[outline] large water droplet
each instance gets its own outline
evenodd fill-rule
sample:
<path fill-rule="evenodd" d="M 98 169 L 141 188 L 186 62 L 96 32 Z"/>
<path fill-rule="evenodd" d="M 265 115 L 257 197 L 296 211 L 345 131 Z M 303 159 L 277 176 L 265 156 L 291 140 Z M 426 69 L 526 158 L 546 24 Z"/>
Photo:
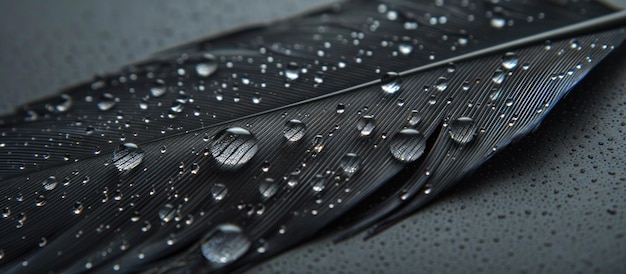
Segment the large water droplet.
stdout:
<path fill-rule="evenodd" d="M 502 67 L 508 70 L 511 70 L 518 66 L 519 62 L 519 58 L 517 56 L 514 52 L 507 52 L 502 58 Z"/>
<path fill-rule="evenodd" d="M 395 72 L 387 72 L 386 74 L 382 76 L 381 81 L 381 87 L 383 91 L 387 94 L 393 94 L 400 90 L 401 88 L 402 80 L 399 74 Z"/>
<path fill-rule="evenodd" d="M 236 260 L 246 253 L 252 244 L 243 233 L 240 227 L 230 224 L 222 224 L 206 235 L 201 242 L 201 250 L 204 257 L 216 268 L 230 263 Z"/>
<path fill-rule="evenodd" d="M 163 222 L 167 223 L 174 219 L 175 215 L 176 215 L 177 211 L 174 207 L 174 206 L 168 203 L 169 204 L 166 204 L 160 209 L 158 213 L 159 217 Z"/>
<path fill-rule="evenodd" d="M 472 118 L 468 117 L 460 117 L 450 122 L 449 127 L 449 132 L 451 139 L 460 145 L 464 145 L 472 141 L 476 135 L 477 129 L 476 124 Z"/>
<path fill-rule="evenodd" d="M 359 130 L 361 136 L 368 136 L 372 133 L 376 126 L 376 122 L 373 116 L 369 115 L 368 115 L 361 117 L 357 123 L 357 130 Z"/>
<path fill-rule="evenodd" d="M 399 52 L 404 55 L 406 55 L 410 54 L 413 50 L 413 45 L 409 43 L 400 43 L 398 47 Z"/>
<path fill-rule="evenodd" d="M 223 165 L 222 168 L 236 168 L 245 164 L 252 159 L 258 150 L 256 137 L 247 130 L 239 127 L 232 127 L 218 132 L 213 138 L 213 142 L 210 148 L 211 153 L 215 160 Z"/>
<path fill-rule="evenodd" d="M 407 128 L 400 131 L 391 139 L 390 144 L 390 151 L 394 158 L 403 162 L 412 162 L 418 159 L 424 152 L 426 145 L 426 141 L 423 135 L 418 131 L 414 129 Z"/>
<path fill-rule="evenodd" d="M 295 142 L 300 140 L 305 135 L 306 131 L 306 125 L 302 122 L 300 120 L 292 119 L 285 124 L 284 131 L 284 136 L 288 141 Z"/>
<path fill-rule="evenodd" d="M 359 169 L 361 165 L 361 160 L 359 156 L 357 154 L 353 153 L 347 153 L 341 158 L 340 162 L 339 167 L 342 173 L 347 176 L 350 177 L 354 175 Z"/>
<path fill-rule="evenodd" d="M 108 93 L 102 93 L 100 97 L 100 101 L 97 105 L 100 110 L 105 111 L 106 111 L 114 107 L 116 103 L 116 99 L 112 94 Z"/>
<path fill-rule="evenodd" d="M 145 154 L 139 147 L 139 146 L 133 143 L 125 143 L 120 145 L 117 150 L 113 154 L 113 164 L 117 167 L 119 171 L 128 171 L 138 166 L 142 161 Z"/>

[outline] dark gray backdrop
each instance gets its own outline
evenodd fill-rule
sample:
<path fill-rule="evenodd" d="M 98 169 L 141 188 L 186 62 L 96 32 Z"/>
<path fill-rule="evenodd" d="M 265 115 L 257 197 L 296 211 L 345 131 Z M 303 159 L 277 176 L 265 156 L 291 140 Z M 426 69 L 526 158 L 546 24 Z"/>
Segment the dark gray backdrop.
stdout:
<path fill-rule="evenodd" d="M 555 109 L 537 132 L 501 153 L 453 191 L 428 207 L 373 239 L 363 242 L 360 237 L 336 245 L 325 239 L 304 245 L 250 270 L 249 273 L 330 272 L 368 273 L 414 273 L 418 272 L 459 273 L 471 272 L 556 273 L 626 272 L 626 141 L 626 52 L 622 46 L 602 64 Z M 0 113 L 6 113 L 19 104 L 48 95 L 65 86 L 87 80 L 96 73 L 111 71 L 131 61 L 141 59 L 156 51 L 240 25 L 283 17 L 329 1 L 317 0 L 261 1 L 245 0 L 193 1 L 82 1 L 0 1 Z"/>

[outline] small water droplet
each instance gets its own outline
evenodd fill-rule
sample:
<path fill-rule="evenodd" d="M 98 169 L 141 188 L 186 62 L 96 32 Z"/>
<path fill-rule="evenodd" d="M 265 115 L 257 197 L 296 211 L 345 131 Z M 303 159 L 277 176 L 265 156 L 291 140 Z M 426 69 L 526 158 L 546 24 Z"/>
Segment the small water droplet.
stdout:
<path fill-rule="evenodd" d="M 167 91 L 164 80 L 160 79 L 158 79 L 154 82 L 156 83 L 150 88 L 150 92 L 153 97 L 158 97 L 163 96 L 166 92 Z"/>
<path fill-rule="evenodd" d="M 116 103 L 116 98 L 110 93 L 102 93 L 100 97 L 100 101 L 97 105 L 100 110 L 102 111 L 106 111 L 114 107 Z"/>
<path fill-rule="evenodd" d="M 315 175 L 315 176 L 311 182 L 312 188 L 314 192 L 320 192 L 325 188 L 326 184 L 326 179 L 324 176 L 324 175 L 319 174 Z"/>
<path fill-rule="evenodd" d="M 506 77 L 506 73 L 504 71 L 497 69 L 492 76 L 492 80 L 495 84 L 499 85 L 502 84 Z"/>
<path fill-rule="evenodd" d="M 139 146 L 133 143 L 125 143 L 120 145 L 117 150 L 113 153 L 113 157 L 112 159 L 114 164 L 119 171 L 128 171 L 136 167 L 143 161 L 144 153 L 139 147 Z"/>
<path fill-rule="evenodd" d="M 214 159 L 221 164 L 224 169 L 237 168 L 245 164 L 252 159 L 258 150 L 256 137 L 247 130 L 239 127 L 232 127 L 219 132 L 213 137 L 213 141 L 210 148 L 211 153 Z"/>
<path fill-rule="evenodd" d="M 300 120 L 292 119 L 285 124 L 283 132 L 284 132 L 284 137 L 289 141 L 294 142 L 298 141 L 303 138 L 306 132 L 306 125 L 302 122 Z"/>
<path fill-rule="evenodd" d="M 8 218 L 11 214 L 11 210 L 8 206 L 4 208 L 3 209 L 1 215 L 1 216 L 3 219 Z"/>
<path fill-rule="evenodd" d="M 340 160 L 339 168 L 343 174 L 349 177 L 353 176 L 359 169 L 361 165 L 361 159 L 357 154 L 353 153 L 346 153 Z"/>
<path fill-rule="evenodd" d="M 58 183 L 57 182 L 56 177 L 51 175 L 43 182 L 43 185 L 44 189 L 50 191 L 55 189 Z"/>
<path fill-rule="evenodd" d="M 493 28 L 500 29 L 504 28 L 506 25 L 506 19 L 499 17 L 494 17 L 492 18 L 491 19 L 490 24 Z"/>
<path fill-rule="evenodd" d="M 159 217 L 163 222 L 167 223 L 174 219 L 175 215 L 176 215 L 177 211 L 174 207 L 174 206 L 168 203 L 169 204 L 166 204 L 160 209 L 158 213 Z"/>
<path fill-rule="evenodd" d="M 216 72 L 218 67 L 217 68 L 217 64 L 215 61 L 215 57 L 211 54 L 206 53 L 208 54 L 204 54 L 204 58 L 206 61 L 202 63 L 197 64 L 195 68 L 197 74 L 202 77 L 206 77 L 210 76 Z"/>
<path fill-rule="evenodd" d="M 345 112 L 346 107 L 343 103 L 339 103 L 336 108 L 336 113 L 341 114 Z"/>
<path fill-rule="evenodd" d="M 220 201 L 224 199 L 228 192 L 228 191 L 227 187 L 223 184 L 217 183 L 218 184 L 213 184 L 211 188 L 211 193 L 214 200 L 219 201 Z"/>
<path fill-rule="evenodd" d="M 201 241 L 201 250 L 204 257 L 216 268 L 230 263 L 238 259 L 247 252 L 251 245 L 250 241 L 243 233 L 240 227 L 230 224 L 222 224 L 206 235 Z"/>
<path fill-rule="evenodd" d="M 391 139 L 390 144 L 390 151 L 394 158 L 403 162 L 412 162 L 418 159 L 424 152 L 426 145 L 426 141 L 423 135 L 418 131 L 414 129 L 407 128 L 400 131 Z"/>
<path fill-rule="evenodd" d="M 41 238 L 38 244 L 39 247 L 45 247 L 47 245 L 48 241 L 46 237 L 41 237 Z"/>
<path fill-rule="evenodd" d="M 472 141 L 476 135 L 477 129 L 476 124 L 472 118 L 468 117 L 460 117 L 450 122 L 449 126 L 449 134 L 451 138 L 455 142 L 460 145 L 464 145 Z"/>
<path fill-rule="evenodd" d="M 369 115 L 368 115 L 361 117 L 357 123 L 357 130 L 359 130 L 361 136 L 368 136 L 372 133 L 376 126 L 376 122 L 373 116 Z"/>
<path fill-rule="evenodd" d="M 519 59 L 515 53 L 513 52 L 507 52 L 502 58 L 502 67 L 508 70 L 512 70 L 512 69 L 516 68 L 519 63 Z"/>
<path fill-rule="evenodd" d="M 439 91 L 444 91 L 446 90 L 448 86 L 448 82 L 447 78 L 443 77 L 439 77 L 436 81 L 434 87 Z"/>
<path fill-rule="evenodd" d="M 412 127 L 416 126 L 421 120 L 421 115 L 418 110 L 412 110 L 407 120 L 408 121 L 408 125 Z"/>
<path fill-rule="evenodd" d="M 57 102 L 56 103 L 50 110 L 54 112 L 61 113 L 66 112 L 72 107 L 73 103 L 73 98 L 70 96 L 66 94 L 61 94 Z"/>
<path fill-rule="evenodd" d="M 47 202 L 47 200 L 45 196 L 43 195 L 39 195 L 35 200 L 35 204 L 37 207 L 41 207 L 45 205 Z"/>
<path fill-rule="evenodd" d="M 398 45 L 398 49 L 401 54 L 405 55 L 409 55 L 413 50 L 413 45 L 409 43 L 401 43 Z"/>
<path fill-rule="evenodd" d="M 259 191 L 263 198 L 266 199 L 271 198 L 278 190 L 278 184 L 271 178 L 266 178 L 259 186 Z"/>
<path fill-rule="evenodd" d="M 198 173 L 200 169 L 200 165 L 197 163 L 193 163 L 190 170 L 191 174 L 198 174 Z"/>
<path fill-rule="evenodd" d="M 381 87 L 383 91 L 387 94 L 393 94 L 397 92 L 401 89 L 402 80 L 399 74 L 395 72 L 387 72 L 386 74 L 382 76 L 381 81 Z"/>
<path fill-rule="evenodd" d="M 82 212 L 84 208 L 83 204 L 79 201 L 77 201 L 74 203 L 73 210 L 73 214 L 78 215 L 80 215 Z"/>
<path fill-rule="evenodd" d="M 290 81 L 293 81 L 299 78 L 299 68 L 298 64 L 294 62 L 289 62 L 291 63 L 288 63 L 285 70 L 285 74 L 286 78 Z"/>

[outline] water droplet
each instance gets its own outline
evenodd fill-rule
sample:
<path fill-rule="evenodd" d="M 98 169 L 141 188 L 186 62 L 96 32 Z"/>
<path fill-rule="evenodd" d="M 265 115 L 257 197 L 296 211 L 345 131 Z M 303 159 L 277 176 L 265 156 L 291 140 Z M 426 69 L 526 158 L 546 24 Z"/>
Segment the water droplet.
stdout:
<path fill-rule="evenodd" d="M 195 68 L 197 74 L 202 77 L 206 77 L 210 76 L 216 72 L 218 67 L 217 68 L 217 64 L 215 61 L 215 57 L 211 54 L 206 53 L 208 54 L 204 54 L 204 58 L 206 61 L 202 63 L 197 64 Z"/>
<path fill-rule="evenodd" d="M 403 162 L 412 162 L 418 159 L 424 152 L 426 145 L 426 141 L 423 135 L 418 131 L 414 129 L 407 128 L 400 131 L 391 139 L 390 144 L 390 151 L 394 158 Z"/>
<path fill-rule="evenodd" d="M 213 184 L 211 188 L 211 193 L 214 200 L 219 201 L 220 201 L 224 199 L 228 192 L 228 191 L 227 187 L 223 184 L 217 183 L 218 184 Z"/>
<path fill-rule="evenodd" d="M 439 77 L 436 81 L 434 87 L 439 91 L 444 91 L 446 90 L 448 86 L 448 82 L 447 78 L 443 77 Z"/>
<path fill-rule="evenodd" d="M 47 200 L 45 196 L 43 195 L 39 195 L 35 200 L 35 204 L 37 207 L 41 207 L 45 205 L 47 202 Z"/>
<path fill-rule="evenodd" d="M 221 164 L 223 168 L 237 168 L 245 164 L 252 159 L 258 150 L 256 137 L 247 130 L 239 127 L 232 127 L 218 132 L 213 138 L 213 142 L 210 148 L 211 153 L 215 160 Z"/>
<path fill-rule="evenodd" d="M 78 215 L 80 215 L 82 212 L 84 208 L 83 204 L 79 201 L 76 201 L 73 207 L 73 214 Z"/>
<path fill-rule="evenodd" d="M 11 209 L 9 207 L 5 207 L 2 211 L 1 215 L 3 219 L 8 218 L 11 214 Z"/>
<path fill-rule="evenodd" d="M 341 114 L 345 112 L 346 107 L 343 103 L 339 103 L 336 108 L 336 113 Z"/>
<path fill-rule="evenodd" d="M 513 52 L 507 52 L 502 58 L 502 67 L 508 70 L 511 70 L 515 68 L 519 63 L 519 59 L 515 53 Z"/>
<path fill-rule="evenodd" d="M 39 247 L 43 247 L 47 245 L 48 241 L 47 238 L 43 237 L 42 236 L 38 244 Z"/>
<path fill-rule="evenodd" d="M 49 176 L 43 183 L 43 185 L 44 189 L 50 191 L 56 188 L 57 184 L 57 181 L 55 176 Z"/>
<path fill-rule="evenodd" d="M 166 88 L 165 83 L 162 79 L 158 79 L 154 82 L 156 83 L 150 88 L 150 92 L 153 97 L 158 97 L 162 96 L 166 93 L 167 89 Z"/>
<path fill-rule="evenodd" d="M 73 103 L 73 98 L 70 96 L 66 94 L 61 94 L 59 99 L 57 103 L 52 107 L 51 111 L 60 113 L 65 112 L 66 112 L 72 107 Z"/>
<path fill-rule="evenodd" d="M 198 174 L 198 173 L 200 169 L 200 165 L 197 163 L 193 163 L 190 170 L 191 174 Z"/>
<path fill-rule="evenodd" d="M 500 70 L 496 70 L 492 76 L 492 80 L 494 83 L 499 85 L 502 84 L 506 77 L 506 73 L 504 71 Z"/>
<path fill-rule="evenodd" d="M 266 178 L 259 186 L 259 191 L 265 200 L 266 199 L 271 198 L 278 190 L 278 184 L 271 178 Z"/>
<path fill-rule="evenodd" d="M 294 142 L 298 141 L 303 138 L 306 132 L 306 125 L 302 122 L 300 120 L 292 119 L 286 123 L 283 131 L 284 133 L 284 137 L 289 141 Z"/>
<path fill-rule="evenodd" d="M 177 211 L 174 207 L 174 206 L 168 203 L 169 204 L 166 204 L 160 209 L 158 213 L 159 217 L 163 222 L 167 223 L 174 219 L 175 215 L 176 215 Z"/>
<path fill-rule="evenodd" d="M 349 177 L 353 176 L 359 169 L 361 165 L 361 160 L 359 156 L 357 154 L 353 153 L 346 153 L 340 160 L 339 168 L 343 174 Z"/>
<path fill-rule="evenodd" d="M 376 126 L 376 122 L 373 116 L 369 115 L 368 115 L 361 117 L 357 123 L 357 130 L 359 130 L 361 136 L 368 136 L 372 133 Z"/>
<path fill-rule="evenodd" d="M 493 17 L 492 19 L 491 17 L 490 25 L 495 28 L 497 29 L 501 29 L 505 27 L 506 25 L 506 21 L 504 18 L 498 17 Z"/>
<path fill-rule="evenodd" d="M 393 94 L 397 92 L 401 89 L 402 79 L 401 79 L 399 74 L 395 72 L 387 72 L 386 74 L 382 76 L 381 81 L 381 87 L 383 91 L 387 94 Z"/>
<path fill-rule="evenodd" d="M 325 188 L 326 184 L 326 179 L 324 176 L 324 175 L 319 174 L 315 175 L 315 176 L 311 182 L 312 188 L 314 192 L 320 192 Z"/>
<path fill-rule="evenodd" d="M 290 81 L 293 81 L 299 78 L 299 68 L 298 64 L 294 62 L 289 62 L 291 63 L 288 63 L 285 70 L 285 74 L 286 78 Z"/>
<path fill-rule="evenodd" d="M 248 239 L 243 233 L 240 227 L 230 224 L 222 224 L 206 235 L 201 241 L 201 250 L 204 257 L 216 268 L 231 263 L 239 258 L 247 252 L 251 245 L 250 241 Z"/>
<path fill-rule="evenodd" d="M 412 110 L 407 120 L 408 120 L 408 125 L 412 127 L 416 126 L 421 120 L 421 115 L 418 110 Z"/>
<path fill-rule="evenodd" d="M 144 152 L 139 147 L 139 146 L 133 143 L 125 143 L 120 145 L 117 150 L 113 154 L 113 162 L 116 167 L 119 171 L 128 171 L 138 166 L 142 161 L 144 156 Z"/>
<path fill-rule="evenodd" d="M 460 145 L 464 145 L 472 141 L 476 135 L 477 129 L 476 124 L 472 118 L 468 117 L 459 117 L 451 122 L 449 125 L 449 132 L 451 139 Z"/>
<path fill-rule="evenodd" d="M 413 45 L 412 45 L 409 43 L 400 43 L 398 47 L 399 52 L 404 55 L 406 55 L 410 54 L 413 50 Z"/>
<path fill-rule="evenodd" d="M 255 93 L 252 97 L 252 101 L 254 104 L 258 104 L 261 103 L 262 98 L 260 94 L 259 93 Z"/>
<path fill-rule="evenodd" d="M 116 99 L 112 94 L 108 93 L 102 93 L 100 97 L 100 101 L 97 105 L 100 110 L 102 111 L 106 111 L 114 107 L 116 103 Z"/>

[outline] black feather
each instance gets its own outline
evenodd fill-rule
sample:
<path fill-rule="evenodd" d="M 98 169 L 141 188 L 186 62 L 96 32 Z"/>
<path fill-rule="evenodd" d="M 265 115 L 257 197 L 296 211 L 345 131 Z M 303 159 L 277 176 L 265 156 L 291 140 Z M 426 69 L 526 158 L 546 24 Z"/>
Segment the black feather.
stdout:
<path fill-rule="evenodd" d="M 0 232 L 10 236 L 0 240 L 4 252 L 2 268 L 12 271 L 47 271 L 80 272 L 91 268 L 103 272 L 118 269 L 129 272 L 186 270 L 225 271 L 242 269 L 309 238 L 365 200 L 370 206 L 342 236 L 346 237 L 375 224 L 372 234 L 416 210 L 512 141 L 535 128 L 544 116 L 593 66 L 624 40 L 623 13 L 590 21 L 613 11 L 594 1 L 561 6 L 558 2 L 530 1 L 526 3 L 448 3 L 444 6 L 397 1 L 352 1 L 294 18 L 170 49 L 115 73 L 63 91 L 59 96 L 23 106 L 15 115 L 3 117 L 0 169 L 6 214 Z M 387 199 L 376 199 L 380 189 Z M 45 248 L 36 247 L 43 237 Z M 18 235 L 29 235 L 17 243 Z"/>

